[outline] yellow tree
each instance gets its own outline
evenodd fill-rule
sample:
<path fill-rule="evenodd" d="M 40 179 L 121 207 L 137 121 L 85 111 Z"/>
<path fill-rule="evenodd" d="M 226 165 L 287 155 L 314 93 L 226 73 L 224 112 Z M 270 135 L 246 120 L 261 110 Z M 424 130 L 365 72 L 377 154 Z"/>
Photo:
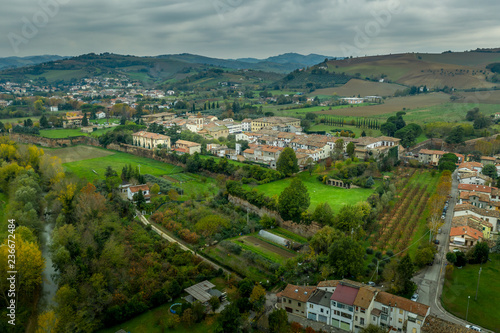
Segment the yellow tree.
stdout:
<path fill-rule="evenodd" d="M 51 333 L 55 332 L 58 322 L 59 321 L 55 314 L 53 310 L 42 313 L 38 317 L 38 326 L 35 332 L 36 333 Z"/>
<path fill-rule="evenodd" d="M 260 310 L 263 305 L 265 300 L 266 292 L 264 288 L 260 285 L 255 285 L 252 291 L 249 299 L 250 301 L 257 310 Z"/>
<path fill-rule="evenodd" d="M 44 154 L 40 159 L 39 169 L 45 182 L 49 183 L 49 185 L 53 185 L 57 183 L 63 179 L 65 175 L 61 160 L 59 157 L 55 156 L 50 157 Z"/>

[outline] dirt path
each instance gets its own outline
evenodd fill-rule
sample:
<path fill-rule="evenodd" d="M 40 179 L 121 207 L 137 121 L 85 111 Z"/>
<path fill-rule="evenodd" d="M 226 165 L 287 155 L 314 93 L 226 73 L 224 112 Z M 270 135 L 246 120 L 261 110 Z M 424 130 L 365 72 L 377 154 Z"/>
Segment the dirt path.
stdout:
<path fill-rule="evenodd" d="M 295 257 L 295 254 L 287 251 L 276 246 L 270 244 L 266 242 L 252 236 L 244 236 L 238 239 L 239 240 L 240 240 L 249 245 L 250 245 L 262 248 L 268 251 L 276 253 L 281 256 L 285 258 L 291 258 Z"/>

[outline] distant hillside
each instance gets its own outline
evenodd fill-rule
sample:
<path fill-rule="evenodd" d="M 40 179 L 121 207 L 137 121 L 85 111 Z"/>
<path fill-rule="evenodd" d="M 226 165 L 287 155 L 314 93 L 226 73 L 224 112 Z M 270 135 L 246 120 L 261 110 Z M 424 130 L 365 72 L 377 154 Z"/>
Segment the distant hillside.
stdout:
<path fill-rule="evenodd" d="M 214 58 L 184 53 L 183 54 L 169 55 L 161 55 L 157 58 L 171 59 L 193 63 L 202 64 L 234 69 L 250 69 L 281 73 L 288 73 L 294 70 L 314 65 L 324 61 L 326 58 L 331 59 L 336 59 L 336 58 L 324 56 L 323 55 L 311 54 L 306 56 L 295 53 L 288 53 L 277 56 L 270 57 L 266 59 L 246 58 L 240 58 L 235 60 L 231 59 L 224 59 Z"/>
<path fill-rule="evenodd" d="M 331 61 L 327 63 L 329 72 L 343 73 L 364 79 L 379 80 L 393 82 L 409 86 L 420 86 L 425 85 L 429 88 L 441 88 L 445 86 L 461 89 L 480 88 L 489 88 L 498 85 L 490 81 L 494 74 L 485 67 L 489 64 L 500 60 L 500 54 L 492 52 L 473 52 L 445 52 L 441 54 L 419 54 L 412 53 L 365 57 Z"/>
<path fill-rule="evenodd" d="M 301 64 L 302 66 L 294 69 L 315 65 L 322 62 L 326 59 L 338 59 L 340 58 L 315 54 L 303 55 L 295 53 L 286 53 L 281 55 L 269 57 L 265 59 L 247 58 L 240 58 L 236 60 L 249 63 L 272 62 L 282 64 Z"/>
<path fill-rule="evenodd" d="M 268 84 L 279 79 L 284 75 L 276 73 L 259 71 L 238 71 L 234 69 L 225 67 L 226 63 L 222 59 L 219 63 L 214 58 L 211 64 L 196 63 L 203 57 L 191 55 L 152 57 L 145 57 L 129 56 L 106 53 L 100 54 L 93 53 L 71 58 L 44 63 L 25 67 L 0 71 L 0 79 L 21 82 L 32 80 L 43 83 L 56 84 L 65 84 L 78 81 L 85 77 L 97 77 L 101 76 L 116 77 L 126 77 L 134 81 L 139 81 L 148 86 L 155 86 L 172 87 L 176 85 L 183 85 L 186 90 L 195 87 L 215 87 L 220 82 L 244 84 L 249 84 L 255 87 L 259 84 Z"/>
<path fill-rule="evenodd" d="M 10 68 L 16 68 L 28 66 L 35 65 L 46 62 L 54 61 L 64 59 L 69 57 L 64 57 L 56 55 L 42 55 L 40 56 L 16 57 L 12 57 L 0 58 L 0 70 Z"/>

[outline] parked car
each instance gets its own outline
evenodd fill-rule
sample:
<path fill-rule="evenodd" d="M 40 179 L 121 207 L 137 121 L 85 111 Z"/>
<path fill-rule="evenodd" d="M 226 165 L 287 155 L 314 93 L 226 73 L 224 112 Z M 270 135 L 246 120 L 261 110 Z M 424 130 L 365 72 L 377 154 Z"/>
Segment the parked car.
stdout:
<path fill-rule="evenodd" d="M 417 299 L 418 301 L 419 295 L 416 293 L 415 292 L 411 298 L 411 301 L 415 301 L 416 303 Z"/>
<path fill-rule="evenodd" d="M 435 244 L 439 244 L 439 240 L 437 239 L 435 239 L 434 242 Z"/>
<path fill-rule="evenodd" d="M 446 216 L 445 215 L 444 213 L 441 217 L 441 219 L 443 219 L 444 220 Z"/>
<path fill-rule="evenodd" d="M 376 286 L 375 282 L 371 281 L 370 282 L 369 280 L 368 285 L 374 287 Z"/>
<path fill-rule="evenodd" d="M 476 331 L 480 332 L 482 331 L 481 328 L 478 327 L 473 325 L 466 325 L 466 328 Z"/>
<path fill-rule="evenodd" d="M 441 234 L 442 230 L 440 227 L 438 230 L 438 234 Z"/>

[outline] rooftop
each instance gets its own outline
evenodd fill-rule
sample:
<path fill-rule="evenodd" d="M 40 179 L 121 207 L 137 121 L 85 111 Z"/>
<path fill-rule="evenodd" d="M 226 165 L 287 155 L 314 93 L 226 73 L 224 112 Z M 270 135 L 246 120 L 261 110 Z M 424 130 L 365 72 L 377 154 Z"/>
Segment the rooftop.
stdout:
<path fill-rule="evenodd" d="M 297 286 L 289 284 L 288 284 L 286 288 L 281 292 L 281 296 L 296 300 L 302 302 L 307 302 L 309 298 L 312 294 L 317 288 L 314 286 Z"/>
<path fill-rule="evenodd" d="M 356 288 L 340 284 L 336 287 L 336 288 L 331 298 L 331 300 L 332 300 L 345 304 L 349 305 L 353 305 L 359 290 L 359 288 Z"/>
<path fill-rule="evenodd" d="M 457 226 L 459 227 L 455 227 L 451 228 L 450 233 L 450 237 L 456 236 L 467 235 L 477 240 L 480 238 L 482 239 L 483 235 L 482 231 L 477 230 L 469 226 Z"/>
<path fill-rule="evenodd" d="M 429 309 L 429 306 L 416 302 L 407 299 L 399 296 L 393 295 L 389 293 L 381 291 L 376 295 L 375 301 L 388 306 L 394 307 L 425 317 Z"/>
<path fill-rule="evenodd" d="M 208 291 L 216 286 L 210 282 L 206 280 L 183 290 L 187 291 L 186 292 L 202 303 L 207 302 L 212 296 Z"/>

